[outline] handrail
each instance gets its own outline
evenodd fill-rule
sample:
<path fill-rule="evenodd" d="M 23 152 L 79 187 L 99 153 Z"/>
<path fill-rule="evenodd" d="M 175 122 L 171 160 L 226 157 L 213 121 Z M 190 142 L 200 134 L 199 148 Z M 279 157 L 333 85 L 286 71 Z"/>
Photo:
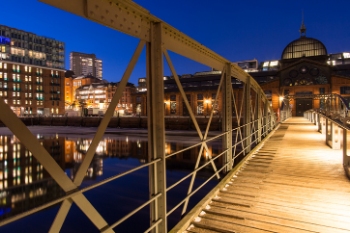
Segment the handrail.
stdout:
<path fill-rule="evenodd" d="M 186 196 L 179 204 L 175 205 L 176 209 L 183 205 L 182 214 L 186 213 L 188 200 L 194 194 L 212 178 L 227 174 L 234 166 L 234 160 L 239 156 L 245 156 L 265 138 L 269 135 L 277 124 L 275 115 L 263 91 L 256 81 L 239 67 L 151 14 L 145 9 L 129 0 L 72 0 L 68 1 L 54 0 L 40 0 L 42 1 L 140 39 L 139 43 L 122 78 L 120 87 L 116 92 L 98 128 L 85 157 L 73 181 L 68 178 L 47 152 L 34 141 L 34 137 L 20 120 L 12 118 L 11 109 L 0 99 L 0 107 L 5 110 L 0 112 L 0 120 L 25 142 L 25 146 L 30 148 L 33 154 L 50 174 L 55 181 L 63 188 L 67 195 L 59 200 L 64 207 L 58 213 L 52 225 L 51 231 L 59 231 L 62 226 L 72 204 L 75 203 L 101 232 L 113 232 L 113 229 L 146 205 L 150 205 L 150 230 L 156 232 L 167 232 L 167 216 L 176 210 L 167 210 L 166 202 L 167 192 L 175 186 L 166 187 L 166 159 L 177 154 L 194 147 L 200 147 L 195 166 L 191 174 L 180 180 L 176 185 L 191 177 Z M 188 101 L 166 50 L 170 50 L 185 57 L 221 71 L 222 74 L 217 92 L 221 91 L 222 95 L 223 115 L 223 132 L 209 138 L 208 133 L 213 115 L 213 111 L 211 112 L 205 132 L 202 132 L 192 110 L 188 108 L 191 119 L 195 126 L 200 142 L 169 155 L 164 154 L 165 137 L 163 97 L 164 93 L 163 82 L 163 56 L 165 56 L 179 88 L 179 91 L 188 106 Z M 80 185 L 100 140 L 106 129 L 127 82 L 145 45 L 146 46 L 148 87 L 147 93 L 149 162 L 131 170 L 107 179 L 95 185 L 79 190 Z M 149 167 L 150 195 L 149 200 L 120 219 L 109 225 L 100 214 L 86 198 L 83 192 L 124 176 L 143 167 Z M 202 170 L 207 166 L 211 166 L 213 174 L 197 188 L 193 187 L 198 171 Z M 232 76 L 244 82 L 240 102 L 236 102 L 235 96 L 231 83 Z M 209 152 L 208 143 L 220 139 L 224 151 L 215 157 Z M 208 161 L 203 165 L 199 164 L 204 151 L 208 154 Z M 232 111 L 236 114 L 237 127 L 232 130 Z M 214 163 L 220 158 L 221 164 Z M 10 218 L 7 223 L 18 218 Z"/>

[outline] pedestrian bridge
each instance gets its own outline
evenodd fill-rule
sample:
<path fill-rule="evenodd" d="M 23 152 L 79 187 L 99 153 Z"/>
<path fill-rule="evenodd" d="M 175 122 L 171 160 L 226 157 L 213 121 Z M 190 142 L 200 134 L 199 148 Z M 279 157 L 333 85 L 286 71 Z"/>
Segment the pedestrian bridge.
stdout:
<path fill-rule="evenodd" d="M 329 147 L 325 142 L 325 135 L 318 132 L 318 127 L 307 119 L 294 117 L 288 119 L 279 125 L 265 142 L 253 153 L 233 169 L 217 187 L 203 199 L 171 232 L 333 232 L 350 232 L 349 220 L 350 216 L 350 182 L 344 173 L 342 153 Z"/>
<path fill-rule="evenodd" d="M 75 218 L 68 214 L 74 204 L 91 222 L 93 227 L 90 232 L 118 232 L 118 227 L 127 220 L 134 218 L 133 225 L 137 222 L 137 213 L 144 208 L 148 208 L 149 215 L 141 217 L 150 221 L 144 232 L 168 232 L 168 219 L 170 215 L 179 214 L 182 219 L 178 225 L 169 227 L 172 232 L 303 232 L 346 232 L 350 227 L 345 224 L 350 212 L 349 207 L 350 189 L 345 174 L 349 174 L 349 162 L 347 148 L 348 123 L 350 118 L 348 105 L 340 96 L 324 95 L 326 108 L 309 112 L 305 115 L 309 121 L 299 118 L 286 119 L 290 116 L 290 109 L 279 109 L 276 115 L 262 89 L 254 79 L 235 64 L 217 54 L 151 14 L 146 10 L 129 0 L 73 0 L 69 1 L 51 0 L 41 0 L 44 2 L 137 38 L 139 42 L 105 114 L 101 121 L 74 177 L 70 178 L 50 154 L 4 101 L 0 99 L 0 119 L 35 158 L 66 195 L 16 216 L 4 217 L 0 222 L 0 227 L 57 205 L 61 206 L 50 223 L 49 232 L 60 232 L 65 223 L 66 218 Z M 93 159 L 99 143 L 104 135 L 132 71 L 143 50 L 146 46 L 147 118 L 147 128 L 148 140 L 147 158 L 143 164 L 87 187 L 80 187 Z M 209 133 L 210 125 L 213 119 L 213 111 L 209 114 L 206 129 L 200 128 L 195 114 L 190 105 L 167 50 L 222 72 L 213 103 L 222 105 L 222 131 Z M 165 148 L 166 134 L 164 124 L 164 98 L 163 63 L 165 59 L 168 64 L 195 129 L 196 139 L 187 147 L 167 153 Z M 117 189 L 111 182 L 143 169 L 147 169 L 149 189 L 147 200 L 137 200 L 138 207 L 128 213 L 111 199 L 109 207 L 115 212 L 122 213 L 124 217 L 105 216 L 103 210 L 88 199 L 86 193 L 108 183 L 112 191 Z M 167 160 L 177 156 L 184 156 L 185 152 L 195 147 L 199 148 L 192 171 L 171 185 L 167 181 Z M 206 183 L 215 178 L 221 180 L 219 185 L 192 210 L 188 210 L 190 200 Z M 176 204 L 168 206 L 168 193 L 187 180 L 187 188 L 183 189 L 183 198 Z M 211 168 L 211 176 L 199 186 L 194 185 L 200 171 Z M 242 84 L 241 92 L 236 93 L 232 86 L 232 79 L 239 80 Z M 2 199 L 11 203 L 11 190 L 1 193 Z M 222 150 L 210 151 L 210 145 L 216 143 Z M 7 163 L 1 164 L 7 171 Z M 17 162 L 17 158 L 11 161 Z"/>

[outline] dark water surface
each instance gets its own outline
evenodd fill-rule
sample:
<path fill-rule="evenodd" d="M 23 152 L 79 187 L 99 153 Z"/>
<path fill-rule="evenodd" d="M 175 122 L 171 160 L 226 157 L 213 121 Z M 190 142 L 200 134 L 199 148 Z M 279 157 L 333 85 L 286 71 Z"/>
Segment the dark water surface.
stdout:
<path fill-rule="evenodd" d="M 65 195 L 63 191 L 28 150 L 21 143 L 17 138 L 0 130 L 0 169 L 0 222 L 6 219 L 27 211 Z M 80 188 L 84 188 L 110 177 L 129 170 L 147 162 L 148 158 L 147 138 L 143 132 L 132 132 L 131 136 L 111 134 L 105 136 L 101 141 Z M 148 200 L 149 196 L 149 188 L 148 167 L 103 185 L 95 189 L 84 192 L 84 195 L 109 224 L 116 222 L 122 217 Z M 71 179 L 73 179 L 80 165 L 94 135 L 74 133 L 54 133 L 46 128 L 41 134 L 36 127 L 32 132 Z M 46 209 L 1 227 L 0 232 L 48 232 L 51 225 L 59 209 L 60 203 Z M 197 147 L 167 159 L 167 183 L 168 187 L 192 171 L 195 165 L 200 148 Z M 73 203 L 62 228 L 60 232 L 99 232 L 82 211 Z M 144 232 L 149 226 L 149 207 L 145 207 L 135 215 L 114 229 L 117 232 Z M 181 134 L 166 138 L 166 154 L 170 154 L 188 146 L 189 142 L 197 142 L 197 138 L 189 136 L 185 137 Z M 172 209 L 186 196 L 190 180 L 187 179 L 178 186 L 168 192 L 167 196 L 168 210 Z M 204 186 L 200 192 L 192 197 L 189 206 L 189 210 L 217 184 L 218 180 L 214 179 Z M 213 174 L 213 168 L 208 165 L 205 169 L 197 174 L 194 190 Z M 170 230 L 181 218 L 182 206 L 168 217 L 168 229 Z M 208 144 L 210 154 L 214 156 L 220 153 L 221 147 L 219 143 Z M 201 165 L 209 159 L 205 150 L 201 155 Z"/>

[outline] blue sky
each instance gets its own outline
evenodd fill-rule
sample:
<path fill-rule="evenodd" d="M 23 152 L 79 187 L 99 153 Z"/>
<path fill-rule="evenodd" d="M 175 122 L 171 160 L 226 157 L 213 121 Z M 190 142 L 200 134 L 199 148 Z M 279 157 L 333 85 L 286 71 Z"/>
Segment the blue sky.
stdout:
<path fill-rule="evenodd" d="M 178 0 L 174 1 L 154 0 L 134 0 L 139 4 L 150 11 L 150 13 L 166 22 L 232 62 L 257 58 L 259 61 L 280 59 L 283 50 L 286 45 L 300 36 L 299 30 L 302 18 L 302 12 L 304 12 L 304 20 L 307 30 L 306 35 L 319 40 L 324 43 L 329 53 L 350 52 L 350 0 L 344 0 L 329 1 L 323 0 L 296 0 L 292 1 L 266 0 L 237 1 L 231 0 Z M 96 54 L 97 57 L 103 60 L 103 78 L 114 83 L 120 80 L 139 40 L 101 25 L 35 0 L 14 0 L 12 1 L 2 1 L 1 6 L 0 24 L 30 32 L 65 42 L 66 56 L 66 69 L 69 69 L 69 53 L 73 51 Z M 193 73 L 199 71 L 210 70 L 210 68 L 183 58 L 170 53 L 178 74 Z M 145 59 L 143 54 L 130 78 L 130 82 L 137 84 L 137 79 L 145 76 Z M 165 64 L 164 75 L 171 75 Z"/>

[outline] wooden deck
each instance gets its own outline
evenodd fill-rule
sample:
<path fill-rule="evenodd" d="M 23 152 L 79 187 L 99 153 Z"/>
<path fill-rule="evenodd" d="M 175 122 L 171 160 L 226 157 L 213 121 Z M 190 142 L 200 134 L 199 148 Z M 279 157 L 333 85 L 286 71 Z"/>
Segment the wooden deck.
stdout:
<path fill-rule="evenodd" d="M 201 213 L 187 221 L 183 232 L 206 232 L 210 233 L 217 232 L 281 232 L 285 233 L 296 232 L 310 232 L 341 233 L 350 232 L 350 183 L 345 175 L 342 164 L 342 151 L 332 149 L 325 145 L 324 135 L 316 131 L 317 127 L 303 118 L 292 118 L 281 124 L 267 142 L 230 177 L 223 188 L 215 192 L 215 197 L 210 198 L 205 204 L 202 203 Z"/>

